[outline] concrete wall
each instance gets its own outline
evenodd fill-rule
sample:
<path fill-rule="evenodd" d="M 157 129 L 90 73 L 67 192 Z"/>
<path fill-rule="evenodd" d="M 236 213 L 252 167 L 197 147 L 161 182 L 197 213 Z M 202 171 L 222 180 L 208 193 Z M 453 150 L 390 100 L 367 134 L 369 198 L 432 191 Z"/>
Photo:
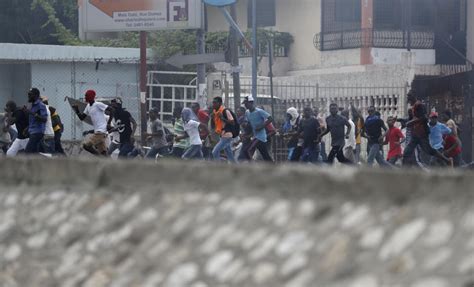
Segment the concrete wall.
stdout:
<path fill-rule="evenodd" d="M 314 35 L 320 32 L 320 5 L 320 0 L 300 0 L 298 1 L 276 0 L 276 26 L 267 28 L 282 32 L 289 32 L 294 38 L 294 43 L 291 47 L 289 56 L 291 64 L 290 70 L 297 70 L 313 68 L 320 64 L 320 52 L 314 47 L 313 42 Z M 208 8 L 208 15 L 209 31 L 217 31 L 228 30 L 228 25 L 224 18 L 218 10 L 214 8 Z M 240 0 L 237 5 L 237 16 L 239 25 L 245 32 L 247 29 L 247 0 Z"/>
<path fill-rule="evenodd" d="M 327 51 L 321 52 L 321 64 L 320 68 L 334 67 L 351 66 L 356 65 L 360 65 L 360 59 L 361 49 L 346 49 L 342 50 Z"/>
<path fill-rule="evenodd" d="M 467 3 L 468 7 L 467 18 L 468 23 L 467 24 L 467 39 L 468 59 L 472 62 L 474 62 L 474 1 L 472 0 L 468 0 Z"/>
<path fill-rule="evenodd" d="M 403 49 L 397 49 L 375 48 L 371 48 L 371 55 L 373 60 L 373 64 L 393 65 L 397 65 L 404 64 L 403 62 L 404 54 L 410 53 Z M 419 50 L 415 49 L 411 52 L 414 58 L 414 65 L 436 65 L 436 50 Z"/>
<path fill-rule="evenodd" d="M 63 138 L 67 140 L 75 138 L 82 138 L 82 131 L 91 129 L 91 127 L 79 121 L 72 112 L 68 103 L 64 101 L 66 97 L 70 97 L 82 99 L 86 90 L 91 89 L 96 90 L 98 97 L 103 97 L 107 98 L 120 97 L 124 98 L 124 107 L 130 111 L 137 121 L 139 121 L 139 107 L 137 66 L 132 64 L 127 64 L 105 63 L 100 65 L 97 72 L 95 63 L 78 63 L 74 65 L 70 63 L 36 63 L 31 65 L 32 85 L 39 88 L 42 94 L 48 96 L 50 104 L 57 108 L 65 127 Z"/>
<path fill-rule="evenodd" d="M 276 286 L 373 287 L 382 286 L 433 287 L 472 286 L 474 279 L 474 177 L 469 173 L 421 173 L 413 171 L 385 172 L 381 170 L 317 169 L 313 167 L 233 166 L 186 162 L 162 162 L 157 165 L 131 162 L 39 160 L 0 160 L 0 264 L 3 268 L 0 277 L 3 286 L 125 286 Z"/>
<path fill-rule="evenodd" d="M 292 64 L 291 69 L 294 70 L 313 68 L 320 64 L 320 52 L 314 47 L 313 40 L 315 35 L 321 31 L 321 4 L 320 0 L 302 0 L 296 1 L 278 0 L 276 13 L 277 19 L 277 24 L 275 29 L 279 31 L 288 32 L 294 37 L 294 43 L 291 48 L 290 53 L 290 57 Z"/>

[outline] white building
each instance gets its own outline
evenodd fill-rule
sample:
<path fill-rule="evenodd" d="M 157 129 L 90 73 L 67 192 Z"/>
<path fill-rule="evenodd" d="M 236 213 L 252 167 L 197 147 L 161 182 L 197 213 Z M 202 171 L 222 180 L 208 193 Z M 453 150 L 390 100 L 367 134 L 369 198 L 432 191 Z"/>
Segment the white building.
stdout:
<path fill-rule="evenodd" d="M 406 112 L 405 94 L 416 76 L 439 76 L 472 69 L 466 62 L 466 56 L 474 59 L 474 16 L 474 0 L 452 0 L 448 1 L 426 0 L 415 1 L 383 0 L 364 1 L 358 0 L 258 0 L 257 23 L 269 30 L 289 33 L 295 38 L 286 58 L 277 58 L 274 66 L 276 82 L 291 83 L 311 83 L 320 87 L 330 87 L 335 89 L 317 90 L 317 98 L 326 97 L 325 103 L 318 102 L 322 107 L 332 100 L 346 106 L 351 102 L 360 102 L 362 110 L 373 104 L 380 107 L 388 113 L 403 116 Z M 229 29 L 225 19 L 217 9 L 208 6 L 207 10 L 209 31 L 220 31 Z M 239 0 L 237 6 L 237 21 L 243 30 L 250 28 L 249 14 L 250 0 Z M 259 57 L 259 76 L 268 76 L 267 61 L 265 57 Z M 244 67 L 244 75 L 249 75 L 251 63 L 250 58 L 242 58 L 241 63 Z M 302 90 L 295 95 L 301 98 L 316 97 Z M 359 89 L 347 90 L 347 87 L 380 87 L 384 89 Z M 219 70 L 229 70 L 227 65 L 216 65 Z M 285 91 L 278 96 L 285 96 L 290 93 Z M 211 92 L 214 85 L 208 85 Z"/>
<path fill-rule="evenodd" d="M 54 46 L 44 45 L 0 44 L 0 107 L 3 108 L 8 100 L 13 100 L 20 106 L 27 104 L 27 91 L 32 87 L 37 87 L 41 93 L 49 98 L 50 105 L 57 108 L 65 128 L 63 139 L 69 140 L 82 138 L 81 131 L 91 129 L 78 120 L 65 100 L 66 96 L 82 100 L 85 90 L 92 89 L 97 91 L 98 97 L 106 98 L 121 97 L 124 101 L 124 105 L 139 122 L 139 93 L 138 88 L 139 76 L 138 63 L 140 49 L 91 47 Z"/>

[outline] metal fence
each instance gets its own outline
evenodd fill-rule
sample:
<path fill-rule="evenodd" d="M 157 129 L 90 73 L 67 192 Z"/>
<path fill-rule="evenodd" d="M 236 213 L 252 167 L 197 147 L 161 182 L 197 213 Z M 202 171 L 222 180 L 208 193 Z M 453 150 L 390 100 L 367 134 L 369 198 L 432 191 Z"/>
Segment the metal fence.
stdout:
<path fill-rule="evenodd" d="M 197 86 L 195 82 L 197 73 L 192 72 L 148 71 L 147 81 L 148 95 L 147 101 L 149 109 L 156 108 L 160 111 L 160 117 L 163 122 L 172 122 L 173 112 L 176 107 L 188 107 L 193 103 L 197 101 L 197 94 L 198 96 Z M 186 83 L 178 84 L 164 83 L 161 79 L 164 75 L 169 76 L 176 76 L 177 78 L 187 76 L 181 81 L 185 81 L 187 77 L 192 79 Z"/>
<path fill-rule="evenodd" d="M 346 30 L 331 32 L 325 32 L 314 35 L 314 45 L 318 50 L 323 51 L 368 47 L 385 48 L 397 48 L 402 49 L 407 48 L 410 36 L 410 46 L 414 49 L 435 49 L 435 31 L 430 31 L 414 30 L 409 32 L 401 30 L 371 29 L 354 29 L 352 30 Z"/>
<path fill-rule="evenodd" d="M 50 105 L 56 108 L 62 120 L 64 127 L 63 140 L 82 140 L 82 133 L 87 130 L 91 130 L 92 127 L 80 121 L 74 113 L 65 98 L 68 97 L 82 100 L 86 91 L 93 88 L 97 93 L 97 99 L 102 99 L 121 98 L 123 105 L 131 114 L 140 126 L 140 118 L 139 77 L 139 67 L 138 63 L 117 59 L 116 61 L 110 62 L 102 62 L 98 60 L 97 63 L 90 62 L 44 63 L 31 63 L 31 83 L 33 87 L 39 88 L 42 94 L 48 96 Z"/>
<path fill-rule="evenodd" d="M 381 114 L 385 120 L 390 116 L 396 116 L 404 119 L 407 115 L 407 110 L 406 95 L 410 88 L 408 85 L 402 86 L 398 85 L 388 86 L 322 86 L 312 83 L 305 83 L 275 82 L 273 86 L 274 93 L 273 108 L 273 112 L 271 109 L 271 100 L 267 101 L 270 93 L 270 84 L 262 84 L 258 85 L 258 93 L 260 100 L 257 99 L 257 104 L 263 106 L 269 113 L 273 113 L 277 128 L 281 128 L 286 116 L 286 110 L 291 107 L 296 107 L 301 114 L 304 107 L 308 106 L 318 110 L 320 116 L 324 118 L 329 115 L 329 105 L 334 102 L 341 108 L 348 109 L 352 104 L 361 111 L 362 115 L 367 116 L 367 111 L 370 106 L 374 106 Z M 281 137 L 275 136 L 273 146 L 273 153 L 277 161 L 285 161 L 287 157 L 286 141 Z M 241 86 L 242 93 L 251 93 L 251 85 L 244 82 Z M 329 149 L 329 145 L 326 145 L 326 149 Z M 229 85 L 231 91 L 233 86 Z M 329 135 L 327 141 L 330 142 Z"/>
<path fill-rule="evenodd" d="M 273 49 L 273 53 L 274 57 L 288 57 L 289 51 L 289 47 L 282 46 L 280 45 L 274 44 Z M 240 58 L 245 58 L 252 57 L 252 51 L 242 43 L 239 43 L 238 53 Z M 206 47 L 206 53 L 223 53 L 228 49 L 225 45 L 221 45 L 211 45 Z M 266 43 L 258 44 L 257 54 L 260 57 L 268 56 L 268 48 Z"/>

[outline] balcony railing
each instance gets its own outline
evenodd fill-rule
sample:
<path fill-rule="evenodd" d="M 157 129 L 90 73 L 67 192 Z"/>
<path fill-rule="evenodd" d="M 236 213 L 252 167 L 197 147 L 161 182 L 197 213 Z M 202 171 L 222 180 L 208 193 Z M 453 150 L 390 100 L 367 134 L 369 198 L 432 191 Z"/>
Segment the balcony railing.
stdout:
<path fill-rule="evenodd" d="M 397 48 L 404 49 L 408 48 L 409 40 L 410 37 L 410 47 L 413 49 L 434 49 L 435 45 L 435 33 L 432 31 L 417 31 L 413 30 L 409 32 L 401 30 L 388 30 L 366 29 L 356 29 L 354 30 L 349 30 L 333 32 L 327 32 L 316 34 L 314 38 L 314 45 L 319 51 L 324 51 L 359 48 L 367 47 L 386 48 Z"/>
<path fill-rule="evenodd" d="M 285 47 L 277 45 L 274 45 L 273 50 L 274 57 L 288 57 L 289 49 Z M 241 44 L 239 46 L 239 57 L 244 58 L 248 57 L 252 57 L 252 51 L 248 49 L 245 45 Z M 219 46 L 216 45 L 212 46 L 207 46 L 206 48 L 206 52 L 209 53 L 216 53 L 225 52 L 226 47 L 224 46 Z M 258 56 L 268 56 L 268 49 L 266 44 L 262 44 L 258 45 Z"/>

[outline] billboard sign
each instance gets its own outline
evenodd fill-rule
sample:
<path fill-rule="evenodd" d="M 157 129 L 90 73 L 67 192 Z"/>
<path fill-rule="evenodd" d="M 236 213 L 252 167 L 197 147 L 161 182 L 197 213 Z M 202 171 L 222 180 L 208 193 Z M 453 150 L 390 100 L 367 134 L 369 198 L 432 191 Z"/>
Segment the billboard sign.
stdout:
<path fill-rule="evenodd" d="M 198 29 L 201 27 L 202 11 L 202 5 L 201 0 L 81 0 L 79 9 L 82 11 L 82 27 L 84 32 L 109 32 L 132 31 L 144 31 L 174 29 Z"/>
<path fill-rule="evenodd" d="M 236 3 L 236 0 L 202 0 L 208 5 L 218 7 L 222 7 L 232 5 Z"/>

